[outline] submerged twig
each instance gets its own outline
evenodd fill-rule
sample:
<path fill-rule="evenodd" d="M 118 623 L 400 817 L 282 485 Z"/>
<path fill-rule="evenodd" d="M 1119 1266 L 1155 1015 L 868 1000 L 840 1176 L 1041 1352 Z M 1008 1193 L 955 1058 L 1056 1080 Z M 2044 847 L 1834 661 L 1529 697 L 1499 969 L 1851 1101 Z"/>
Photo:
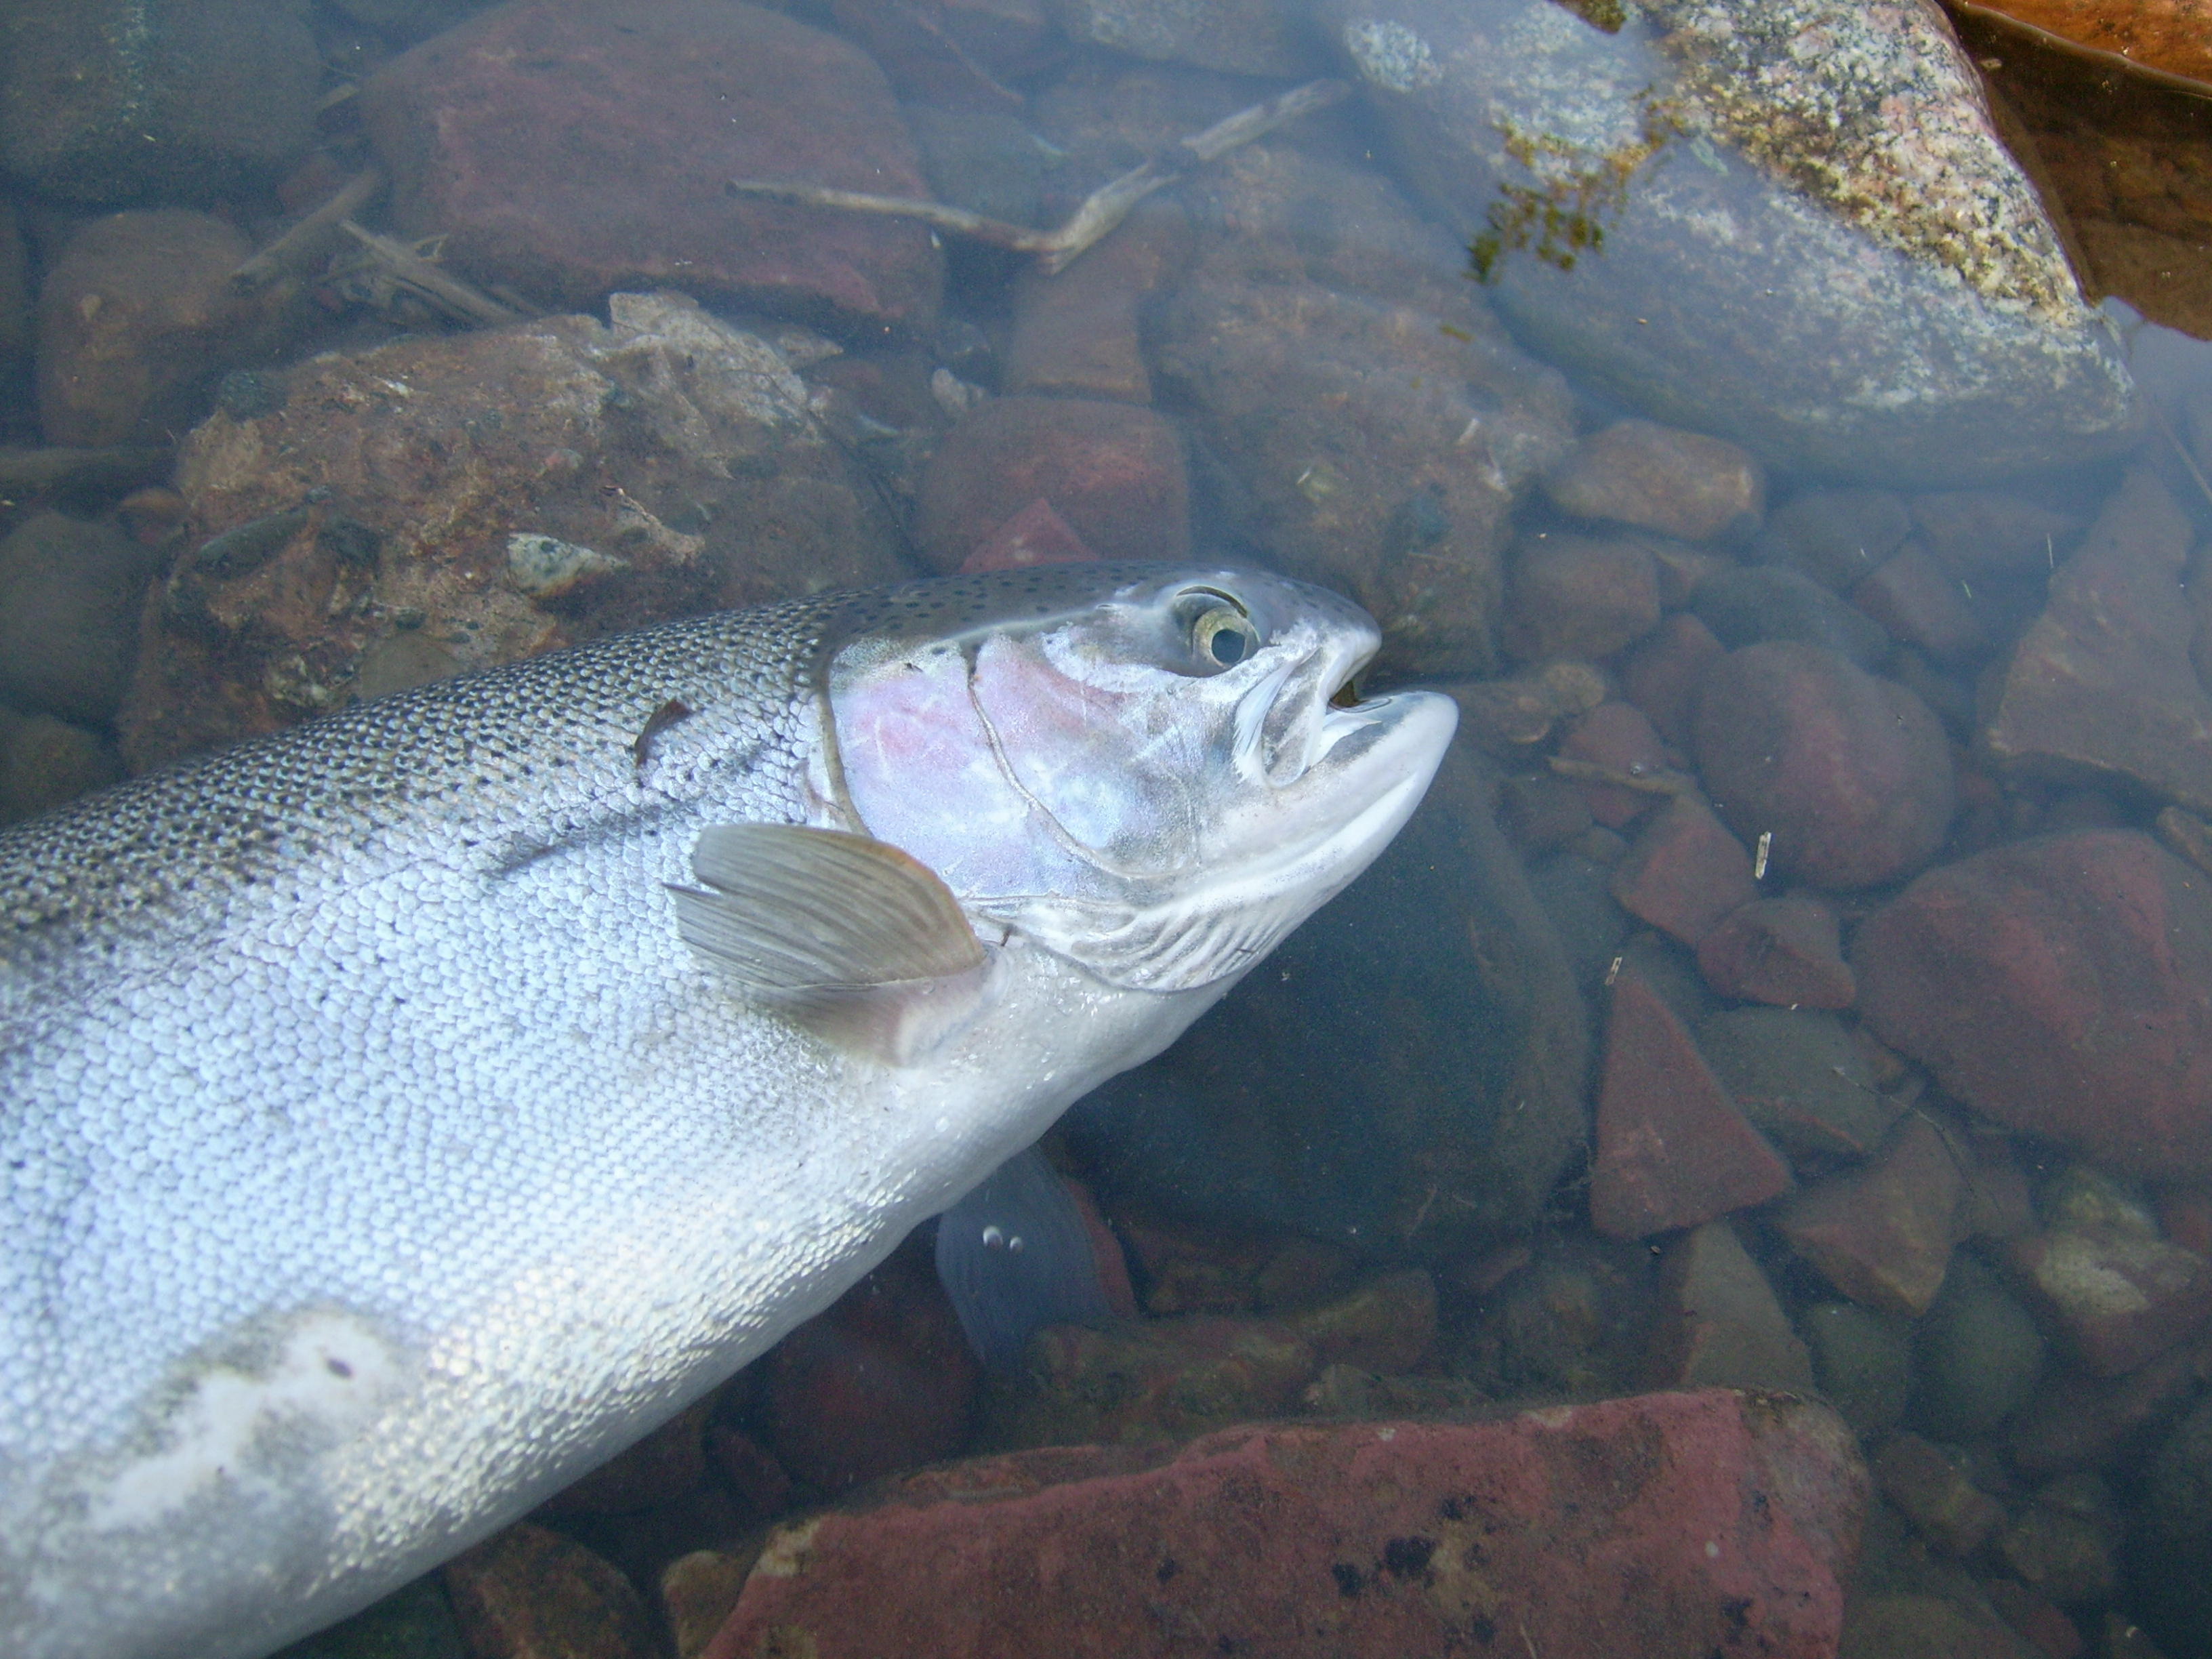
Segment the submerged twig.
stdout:
<path fill-rule="evenodd" d="M 910 218 L 953 234 L 1038 256 L 1047 274 L 1057 274 L 1121 223 L 1140 201 L 1190 171 L 1292 120 L 1324 109 L 1349 95 L 1352 88 L 1342 81 L 1326 79 L 1306 83 L 1264 103 L 1238 112 L 1097 189 L 1058 228 L 1046 231 L 1024 227 L 939 203 L 799 185 L 753 180 L 731 181 L 729 191 L 789 204 Z"/>
<path fill-rule="evenodd" d="M 286 274 L 297 274 L 326 257 L 343 222 L 351 219 L 385 186 L 386 179 L 381 169 L 372 164 L 354 175 L 331 198 L 238 267 L 229 279 L 233 289 L 247 294 L 264 288 Z"/>
<path fill-rule="evenodd" d="M 1695 793 L 1695 782 L 1685 775 L 1668 769 L 1638 772 L 1567 757 L 1554 756 L 1548 758 L 1548 766 L 1554 775 L 1571 781 L 1604 785 L 1654 795 L 1679 796 Z"/>
<path fill-rule="evenodd" d="M 356 240 L 378 267 L 395 283 L 456 319 L 484 326 L 496 326 L 524 319 L 524 313 L 498 301 L 398 240 L 364 229 L 350 219 L 342 221 L 342 229 Z"/>

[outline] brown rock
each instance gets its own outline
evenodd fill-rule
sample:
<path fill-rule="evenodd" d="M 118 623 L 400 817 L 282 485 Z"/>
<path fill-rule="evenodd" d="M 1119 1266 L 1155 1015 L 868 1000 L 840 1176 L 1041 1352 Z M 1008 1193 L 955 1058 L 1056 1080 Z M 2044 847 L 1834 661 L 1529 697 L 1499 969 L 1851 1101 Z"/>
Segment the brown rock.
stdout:
<path fill-rule="evenodd" d="M 2212 707 L 2190 655 L 2198 629 L 2181 581 L 2195 532 L 2166 489 L 2148 471 L 2132 471 L 2053 582 L 2047 608 L 2025 635 L 1998 682 L 1983 740 L 1996 760 L 2034 775 L 2067 781 L 2112 778 L 2201 813 L 2212 812 Z"/>
<path fill-rule="evenodd" d="M 1538 775 L 1510 776 L 1501 783 L 1499 793 L 1499 822 L 1523 853 L 1540 853 L 1565 843 L 1592 827 L 1594 821 L 1586 797 L 1586 788 L 1548 772 Z"/>
<path fill-rule="evenodd" d="M 1664 744 L 1644 715 L 1630 703 L 1609 701 L 1572 722 L 1561 738 L 1559 754 L 1566 758 L 1602 767 L 1632 777 L 1653 777 L 1669 769 Z M 1616 829 L 1624 827 L 1657 805 L 1663 797 L 1650 792 L 1606 783 L 1586 783 L 1583 789 L 1591 812 L 1597 821 Z"/>
<path fill-rule="evenodd" d="M 1901 1510 L 1936 1550 L 1957 1559 L 1972 1556 L 2007 1518 L 2003 1506 L 1978 1489 L 1936 1445 L 1909 1431 L 1892 1435 L 1869 1466 L 1877 1490 Z"/>
<path fill-rule="evenodd" d="M 1915 1593 L 1879 1593 L 1852 1596 L 1847 1612 L 1838 1659 L 2033 1659 L 2028 1649 L 2008 1628 L 1984 1608 L 1965 1605 L 1943 1595 Z"/>
<path fill-rule="evenodd" d="M 2084 527 L 2080 520 L 2016 497 L 1991 491 L 1928 492 L 1911 497 L 1911 517 L 1920 540 L 1939 563 L 1953 575 L 2050 573 L 2067 556 Z"/>
<path fill-rule="evenodd" d="M 1652 556 L 1642 544 L 1632 540 L 1603 540 L 1556 533 L 1524 538 L 1513 550 L 1509 574 L 1505 647 L 1519 660 L 1537 660 L 1556 657 L 1597 659 L 1611 656 L 1649 632 L 1660 620 L 1659 599 Z"/>
<path fill-rule="evenodd" d="M 1810 1390 L 1814 1385 L 1809 1352 L 1793 1331 L 1765 1277 L 1743 1249 L 1729 1223 L 1717 1219 L 1692 1231 L 1670 1245 L 1662 1266 L 1661 1304 L 1650 1343 L 1649 1373 L 1656 1385 L 1692 1388 L 1718 1386 L 1765 1389 Z"/>
<path fill-rule="evenodd" d="M 1591 1221 L 1600 1233 L 1630 1239 L 1698 1224 L 1778 1196 L 1792 1185 L 1787 1164 L 1736 1108 L 1705 1062 L 1686 1028 L 1634 969 L 1623 969 L 1612 988 L 1590 1183 Z"/>
<path fill-rule="evenodd" d="M 883 73 L 854 45 L 769 10 L 726 0 L 634 0 L 617 13 L 574 0 L 525 0 L 478 14 L 392 61 L 363 88 L 362 117 L 393 179 L 394 211 L 409 234 L 445 236 L 444 258 L 479 284 L 507 284 L 547 307 L 582 308 L 616 290 L 669 284 L 702 297 L 857 331 L 926 327 L 938 304 L 941 262 L 924 227 L 882 216 L 789 206 L 729 192 L 731 179 L 793 180 L 900 197 L 928 196 L 916 154 Z"/>
<path fill-rule="evenodd" d="M 2015 1467 L 2029 1477 L 2101 1468 L 2141 1431 L 2174 1415 L 2212 1373 L 2212 1344 L 2202 1339 L 2166 1351 L 2133 1370 L 2115 1377 L 2092 1377 L 2070 1370 L 2049 1371 L 2031 1401 L 2014 1416 L 2007 1427 L 2006 1450 Z"/>
<path fill-rule="evenodd" d="M 341 702 L 713 605 L 743 605 L 832 586 L 868 586 L 908 577 L 881 506 L 814 416 L 806 388 L 775 349 L 674 295 L 614 295 L 608 325 L 586 317 L 552 318 L 504 330 L 399 340 L 359 354 L 320 356 L 287 374 L 281 405 L 244 418 L 219 411 L 185 441 L 178 478 L 190 506 L 182 552 L 147 615 L 133 691 L 118 719 L 125 755 L 139 769 L 212 743 L 266 732 Z"/>
<path fill-rule="evenodd" d="M 222 370 L 264 359 L 279 349 L 287 333 L 283 288 L 243 297 L 228 279 L 254 249 L 235 229 L 210 216 L 173 210 L 120 213 L 89 222 L 66 243 L 41 292 L 37 324 L 38 398 L 41 427 L 52 445 L 89 447 L 161 442 L 199 417 L 211 396 L 211 379 Z"/>
<path fill-rule="evenodd" d="M 1980 1113 L 2013 1128 L 2073 1146 L 2118 1171 L 2177 1179 L 2212 1173 L 2212 890 L 2201 875 L 2140 833 L 2104 830 L 2031 840 L 1975 855 L 1923 877 L 1860 927 L 1852 952 L 1864 1016 L 1881 1039 L 1930 1067 L 1942 1088 Z"/>
<path fill-rule="evenodd" d="M 1792 1008 L 1839 1009 L 1849 1007 L 1856 998 L 1856 980 L 1841 955 L 1838 921 L 1832 908 L 1813 895 L 1793 895 L 1783 898 L 1754 900 L 1730 915 L 1702 939 L 1698 946 L 1698 965 L 1709 985 L 1722 996 Z"/>
<path fill-rule="evenodd" d="M 1866 1480 L 1847 1431 L 1822 1406 L 1710 1391 L 1555 1407 L 1491 1424 L 1399 1423 L 1236 1428 L 1179 1449 L 1073 1446 L 984 1459 L 908 1477 L 871 1510 L 824 1515 L 773 1533 L 732 1620 L 708 1650 L 708 1659 L 804 1651 L 825 1659 L 884 1653 L 886 1609 L 895 1609 L 901 1651 L 1002 1659 L 1079 1644 L 1101 1655 L 1339 1653 L 1349 1659 L 1488 1649 L 1522 1637 L 1546 1659 L 1617 1659 L 1626 1631 L 1640 1659 L 1699 1659 L 1741 1647 L 1779 1659 L 1827 1659 L 1843 1610 L 1838 1577 L 1855 1553 Z"/>
<path fill-rule="evenodd" d="M 1759 896 L 1748 854 L 1704 803 L 1691 795 L 1675 796 L 1646 821 L 1626 855 L 1614 866 L 1610 885 L 1614 898 L 1632 915 L 1693 948 L 1729 915 Z"/>
<path fill-rule="evenodd" d="M 511 1527 L 447 1565 L 443 1579 L 471 1659 L 653 1659 L 659 1647 L 650 1617 L 626 1577 L 606 1560 L 555 1532 L 526 1522 Z"/>
<path fill-rule="evenodd" d="M 1686 747 L 1691 740 L 1697 695 L 1707 671 L 1726 653 L 1726 648 L 1701 619 L 1686 611 L 1668 615 L 1628 653 L 1619 670 L 1626 698 L 1642 710 L 1669 743 Z"/>
<path fill-rule="evenodd" d="M 674 1500 L 697 1485 L 707 1467 L 705 1437 L 707 1419 L 714 1402 L 711 1396 L 697 1401 L 613 1458 L 542 1504 L 538 1513 L 548 1516 L 641 1510 Z"/>
<path fill-rule="evenodd" d="M 1906 644 L 1917 647 L 1939 662 L 1953 663 L 1979 654 L 1986 643 L 1981 625 L 1954 582 L 1920 546 L 1909 542 L 1876 570 L 1849 590 L 1850 601 Z"/>
<path fill-rule="evenodd" d="M 2008 1254 L 2024 1289 L 2048 1324 L 2057 1331 L 2081 1363 L 2095 1376 L 2113 1376 L 2134 1370 L 2168 1348 L 2185 1340 L 2212 1317 L 2212 1267 L 2204 1258 L 2156 1239 L 2112 1231 L 2095 1234 L 2052 1231 L 2015 1239 Z"/>
<path fill-rule="evenodd" d="M 1100 1329 L 1070 1325 L 1045 1327 L 1031 1337 L 1018 1380 L 994 1387 L 988 1409 L 984 1443 L 1009 1447 L 1172 1440 L 1291 1412 L 1322 1366 L 1314 1347 L 1282 1322 L 1201 1315 Z"/>
<path fill-rule="evenodd" d="M 1912 523 L 1904 499 L 1886 491 L 1861 489 L 1810 490 L 1796 496 L 1772 514 L 1766 526 L 1767 536 L 1790 562 L 1838 592 L 1845 592 L 1881 568 L 1909 535 Z"/>
<path fill-rule="evenodd" d="M 25 716 L 0 705 L 0 823 L 11 823 L 49 811 L 84 793 L 122 781 L 125 772 L 112 744 L 93 731 L 43 715 Z"/>
<path fill-rule="evenodd" d="M 1434 1284 L 1425 1270 L 1413 1268 L 1380 1277 L 1334 1300 L 1280 1316 L 1285 1324 L 1311 1347 L 1320 1365 L 1346 1364 L 1382 1376 L 1414 1370 L 1428 1358 L 1436 1339 L 1437 1297 Z M 1262 1270 L 1262 1295 L 1267 1273 Z"/>
<path fill-rule="evenodd" d="M 1733 651 L 1709 672 L 1701 689 L 1695 723 L 1695 749 L 1705 781 L 1720 815 L 1747 842 L 1771 834 L 1769 869 L 1824 887 L 1850 888 L 1890 881 L 1925 862 L 1942 844 L 1955 797 L 1948 748 L 1939 724 L 1918 698 L 1896 684 L 1869 676 L 1835 651 L 1778 640 Z"/>
<path fill-rule="evenodd" d="M 963 1449 L 969 1433 L 981 1374 L 923 1248 L 910 1241 L 816 1318 L 799 1327 L 761 1362 L 769 1443 L 780 1463 L 799 1480 L 831 1495 L 906 1467 L 943 1458 Z"/>
<path fill-rule="evenodd" d="M 1956 1162 L 1940 1130 L 1923 1115 L 1908 1113 L 1883 1151 L 1864 1168 L 1812 1187 L 1784 1206 L 1777 1224 L 1794 1249 L 1844 1294 L 1875 1309 L 1918 1316 L 1927 1311 L 1942 1287 L 1954 1239 L 1961 1184 Z"/>
<path fill-rule="evenodd" d="M 1577 517 L 1609 520 L 1692 541 L 1706 541 L 1729 529 L 1756 523 L 1764 509 L 1764 479 L 1759 465 L 1745 451 L 1724 441 L 1632 418 L 1585 439 L 1545 479 L 1546 492 L 1559 510 Z"/>
<path fill-rule="evenodd" d="M 662 1612 L 679 1659 L 697 1659 L 735 1608 L 757 1553 L 699 1550 L 680 1557 L 662 1571 L 659 1588 Z"/>
<path fill-rule="evenodd" d="M 2045 1659 L 2078 1659 L 2086 1646 L 2075 1625 L 2059 1607 L 2015 1579 L 1989 1579 L 1982 1583 L 1984 1592 L 2005 1621 L 2030 1643 Z"/>
<path fill-rule="evenodd" d="M 1187 217 L 1179 209 L 1155 199 L 1142 204 L 1116 232 L 1058 275 L 1027 274 L 1016 284 L 1013 334 L 1006 355 L 1005 392 L 1096 398 L 1141 404 L 1151 402 L 1152 388 L 1139 331 L 1139 310 L 1149 295 L 1178 276 L 1190 257 L 1192 234 Z"/>
<path fill-rule="evenodd" d="M 915 524 L 917 538 L 938 570 L 957 570 L 976 548 L 1029 504 L 1042 497 L 1097 556 L 1109 559 L 1180 560 L 1188 551 L 1188 494 L 1181 441 L 1166 420 L 1147 410 L 1097 401 L 1019 397 L 993 399 L 968 412 L 940 444 L 924 478 Z"/>

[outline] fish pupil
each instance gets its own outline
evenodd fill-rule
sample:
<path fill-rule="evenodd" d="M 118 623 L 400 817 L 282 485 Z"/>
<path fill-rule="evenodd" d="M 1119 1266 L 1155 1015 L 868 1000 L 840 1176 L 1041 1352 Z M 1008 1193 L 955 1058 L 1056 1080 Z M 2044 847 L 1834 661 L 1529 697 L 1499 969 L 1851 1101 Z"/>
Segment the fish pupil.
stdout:
<path fill-rule="evenodd" d="M 1247 639 L 1240 631 L 1224 628 L 1215 633 L 1210 644 L 1211 652 L 1216 660 L 1224 665 L 1233 665 L 1241 660 L 1246 653 Z"/>

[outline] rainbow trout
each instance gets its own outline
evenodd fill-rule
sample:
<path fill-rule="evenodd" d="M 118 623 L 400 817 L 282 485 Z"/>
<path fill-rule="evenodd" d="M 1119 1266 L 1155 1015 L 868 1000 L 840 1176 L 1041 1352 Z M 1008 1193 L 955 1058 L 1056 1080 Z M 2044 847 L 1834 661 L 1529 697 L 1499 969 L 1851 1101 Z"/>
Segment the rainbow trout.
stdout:
<path fill-rule="evenodd" d="M 1455 726 L 1451 702 L 1427 693 L 1357 702 L 1350 681 L 1378 642 L 1363 612 L 1296 581 L 1234 569 L 1076 564 L 821 598 L 683 621 L 367 702 L 0 831 L 0 1651 L 15 1659 L 252 1659 L 364 1605 L 507 1522 L 731 1376 L 1026 1146 L 1079 1094 L 1158 1051 L 1381 850 L 1420 798 Z"/>

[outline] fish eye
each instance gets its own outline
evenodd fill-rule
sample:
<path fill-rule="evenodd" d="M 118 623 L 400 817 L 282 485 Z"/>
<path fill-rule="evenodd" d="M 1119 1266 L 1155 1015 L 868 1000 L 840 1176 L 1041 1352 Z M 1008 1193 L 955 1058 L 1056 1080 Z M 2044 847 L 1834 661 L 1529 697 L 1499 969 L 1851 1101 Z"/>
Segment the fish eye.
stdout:
<path fill-rule="evenodd" d="M 1188 625 L 1191 648 L 1201 669 L 1212 671 L 1233 667 L 1259 651 L 1262 642 L 1258 629 L 1243 610 L 1222 596 L 1206 592 L 1203 607 L 1196 610 Z"/>

